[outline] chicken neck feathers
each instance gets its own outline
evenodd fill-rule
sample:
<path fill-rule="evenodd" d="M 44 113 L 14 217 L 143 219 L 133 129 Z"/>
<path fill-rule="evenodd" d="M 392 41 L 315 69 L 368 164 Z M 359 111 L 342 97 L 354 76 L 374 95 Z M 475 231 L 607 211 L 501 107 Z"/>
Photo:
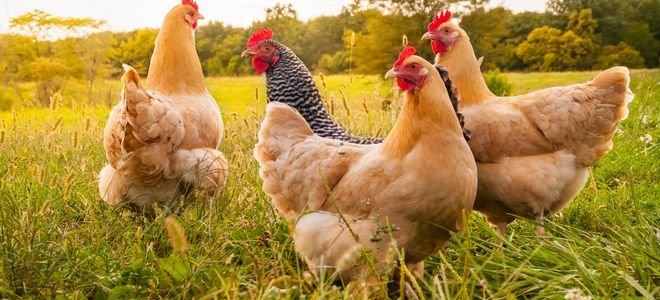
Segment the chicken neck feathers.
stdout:
<path fill-rule="evenodd" d="M 352 143 L 363 144 L 368 144 L 381 143 L 383 139 L 379 138 L 354 136 L 330 117 L 323 104 L 321 96 L 310 72 L 301 60 L 296 56 L 294 52 L 284 45 L 274 40 L 269 40 L 280 53 L 280 60 L 266 71 L 267 95 L 269 103 L 275 101 L 287 104 L 297 110 L 309 124 L 314 133 L 320 136 Z"/>
<path fill-rule="evenodd" d="M 149 90 L 153 90 L 168 96 L 177 95 L 203 95 L 208 94 L 200 61 L 195 47 L 194 32 L 190 26 L 186 24 L 182 15 L 179 17 L 180 9 L 174 8 L 168 13 L 156 38 L 154 51 L 151 58 L 146 86 Z"/>

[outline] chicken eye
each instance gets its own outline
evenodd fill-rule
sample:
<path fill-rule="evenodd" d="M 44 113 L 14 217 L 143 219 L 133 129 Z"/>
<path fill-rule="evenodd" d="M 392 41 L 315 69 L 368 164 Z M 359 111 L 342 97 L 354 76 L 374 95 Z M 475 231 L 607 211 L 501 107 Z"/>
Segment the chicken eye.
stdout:
<path fill-rule="evenodd" d="M 446 33 L 449 33 L 451 31 L 448 29 L 444 29 L 445 34 Z"/>
<path fill-rule="evenodd" d="M 415 64 L 411 65 L 412 70 L 413 69 L 416 69 L 417 65 Z"/>

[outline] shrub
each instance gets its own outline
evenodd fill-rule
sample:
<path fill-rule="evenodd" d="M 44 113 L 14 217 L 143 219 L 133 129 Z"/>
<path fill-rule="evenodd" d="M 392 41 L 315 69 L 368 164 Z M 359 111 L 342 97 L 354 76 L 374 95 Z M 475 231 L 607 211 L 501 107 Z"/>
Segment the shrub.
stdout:
<path fill-rule="evenodd" d="M 624 42 L 621 42 L 616 45 L 607 45 L 603 47 L 600 55 L 597 59 L 595 67 L 600 69 L 604 69 L 619 65 L 623 65 L 632 68 L 639 68 L 644 66 L 644 58 L 639 54 L 641 53 Z"/>
<path fill-rule="evenodd" d="M 487 72 L 485 75 L 485 80 L 487 85 L 491 92 L 498 96 L 505 96 L 510 95 L 512 87 L 507 78 L 500 73 L 499 69 L 495 69 Z"/>
<path fill-rule="evenodd" d="M 7 111 L 11 109 L 12 108 L 15 101 L 11 91 L 7 89 L 3 88 L 0 88 L 0 111 Z"/>

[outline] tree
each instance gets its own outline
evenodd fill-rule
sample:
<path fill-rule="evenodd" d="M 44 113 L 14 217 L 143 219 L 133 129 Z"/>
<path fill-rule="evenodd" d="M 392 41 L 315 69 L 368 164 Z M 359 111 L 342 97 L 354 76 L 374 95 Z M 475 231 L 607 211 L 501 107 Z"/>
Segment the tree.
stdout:
<path fill-rule="evenodd" d="M 349 24 L 349 16 L 346 12 L 336 16 L 325 16 L 314 18 L 307 22 L 302 39 L 307 44 L 299 55 L 303 62 L 312 69 L 315 69 L 318 64 L 320 59 L 323 54 L 332 54 L 344 49 L 344 45 L 343 40 L 344 30 Z"/>
<path fill-rule="evenodd" d="M 57 17 L 40 10 L 35 10 L 14 18 L 10 19 L 10 28 L 33 38 L 37 55 L 40 55 L 39 42 L 49 38 L 59 37 L 76 32 L 80 32 L 86 29 L 97 29 L 106 22 L 87 18 L 69 18 Z"/>
<path fill-rule="evenodd" d="M 417 54 L 423 57 L 432 58 L 433 55 L 427 41 L 421 41 L 421 37 L 428 22 L 428 15 L 419 15 L 407 16 L 400 14 L 383 15 L 380 11 L 372 9 L 361 13 L 363 17 L 367 20 L 365 27 L 362 32 L 356 32 L 356 42 L 353 54 L 353 59 L 356 72 L 361 73 L 375 74 L 384 72 L 389 68 L 396 59 L 403 46 L 402 37 L 405 35 L 409 44 L 417 47 Z M 345 44 L 348 45 L 350 38 L 345 36 Z"/>
<path fill-rule="evenodd" d="M 278 3 L 273 7 L 266 9 L 266 21 L 258 22 L 253 23 L 249 31 L 251 33 L 260 28 L 271 28 L 273 31 L 274 38 L 287 46 L 299 55 L 304 52 L 307 45 L 302 39 L 305 29 L 305 24 L 298 19 L 296 10 L 291 4 L 283 5 Z"/>
<path fill-rule="evenodd" d="M 575 65 L 576 68 L 581 69 L 588 69 L 592 67 L 595 62 L 597 46 L 599 39 L 595 34 L 598 23 L 592 18 L 592 9 L 584 9 L 573 13 L 569 16 L 569 20 L 565 34 L 571 32 L 578 36 L 581 40 L 577 41 L 566 41 L 572 44 L 581 47 L 580 49 L 575 49 L 577 55 L 579 53 L 579 59 Z"/>
<path fill-rule="evenodd" d="M 240 54 L 247 40 L 246 36 L 247 32 L 245 29 L 237 28 L 223 24 L 222 22 L 211 21 L 210 23 L 199 28 L 196 33 L 196 46 L 205 75 L 237 75 L 235 72 L 242 68 L 233 68 L 229 73 L 225 73 L 225 69 L 230 60 L 234 57 L 240 58 Z M 236 61 L 240 66 L 240 60 Z"/>
<path fill-rule="evenodd" d="M 0 35 L 0 79 L 2 86 L 11 88 L 14 92 L 15 97 L 10 96 L 10 91 L 2 91 L 0 99 L 2 109 L 9 109 L 17 99 L 25 103 L 25 99 L 17 82 L 21 77 L 21 73 L 27 73 L 27 64 L 35 59 L 36 55 L 34 49 L 32 40 L 28 37 L 20 35 L 10 34 L 12 35 Z"/>
<path fill-rule="evenodd" d="M 35 98 L 39 101 L 42 106 L 48 106 L 50 103 L 50 98 L 56 93 L 61 90 L 71 73 L 71 68 L 63 60 L 55 58 L 50 58 L 42 56 L 27 64 L 27 67 L 30 71 L 28 79 L 37 82 L 37 88 Z"/>
<path fill-rule="evenodd" d="M 583 39 L 571 31 L 567 31 L 563 33 L 558 29 L 545 26 L 533 30 L 528 36 L 527 40 L 519 45 L 516 50 L 516 55 L 520 57 L 532 70 L 551 71 L 560 71 L 575 68 L 588 51 L 592 46 L 591 42 Z"/>
<path fill-rule="evenodd" d="M 104 24 L 104 21 L 100 21 L 89 18 L 69 18 L 57 17 L 40 10 L 34 10 L 10 20 L 10 29 L 25 34 L 32 38 L 36 59 L 28 63 L 28 68 L 23 70 L 25 77 L 36 81 L 37 85 L 36 97 L 42 105 L 48 105 L 51 95 L 62 88 L 68 77 L 72 75 L 73 65 L 77 63 L 67 51 L 50 51 L 52 45 L 63 46 L 65 43 L 49 43 L 48 38 L 60 37 L 77 34 L 91 30 L 95 30 Z M 46 45 L 46 49 L 42 49 L 42 44 Z M 63 47 L 62 49 L 69 50 L 70 48 Z"/>
<path fill-rule="evenodd" d="M 117 50 L 111 58 L 112 65 L 117 67 L 120 71 L 118 67 L 123 63 L 130 65 L 138 71 L 141 75 L 146 77 L 150 62 L 151 55 L 153 52 L 155 46 L 154 42 L 158 33 L 158 29 L 139 29 L 130 33 L 130 37 L 126 40 L 122 42 L 117 46 Z"/>
<path fill-rule="evenodd" d="M 604 69 L 619 65 L 624 65 L 630 68 L 639 68 L 644 66 L 644 59 L 640 56 L 639 52 L 622 41 L 618 45 L 607 45 L 603 47 L 600 55 L 597 59 L 596 67 L 599 69 Z"/>
<path fill-rule="evenodd" d="M 507 38 L 507 42 L 515 45 L 522 43 L 530 32 L 536 28 L 546 26 L 559 29 L 566 27 L 568 19 L 569 18 L 547 12 L 522 12 L 513 15 L 506 20 L 506 26 L 510 36 Z"/>
<path fill-rule="evenodd" d="M 529 65 L 531 69 L 546 71 L 558 71 L 572 69 L 588 69 L 592 67 L 595 61 L 596 48 L 594 33 L 597 24 L 592 20 L 590 10 L 582 10 L 571 15 L 567 29 L 563 32 L 558 29 L 546 26 L 534 29 L 528 36 L 527 39 L 516 48 L 516 54 L 525 64 Z"/>
<path fill-rule="evenodd" d="M 266 15 L 266 19 L 297 19 L 298 17 L 297 12 L 291 3 L 285 5 L 278 3 L 272 7 L 265 9 Z"/>
<path fill-rule="evenodd" d="M 623 35 L 622 41 L 638 50 L 641 55 L 644 59 L 647 66 L 652 67 L 657 67 L 659 63 L 660 42 L 654 37 L 650 30 L 650 27 L 648 23 L 640 22 L 632 22 L 626 28 Z"/>
<path fill-rule="evenodd" d="M 110 32 L 100 32 L 102 33 L 91 34 L 85 37 L 86 38 L 77 39 L 77 47 L 74 48 L 75 52 L 82 61 L 82 73 L 87 85 L 87 95 L 89 103 L 93 102 L 93 97 L 94 84 L 97 78 L 105 75 L 106 67 L 113 50 L 110 47 L 113 41 L 113 34 Z"/>
<path fill-rule="evenodd" d="M 429 16 L 444 8 L 448 7 L 452 4 L 462 6 L 463 10 L 472 10 L 481 8 L 491 0 L 446 0 L 442 1 L 434 0 L 368 0 L 368 4 L 371 5 L 371 8 L 375 8 L 387 14 L 419 15 L 424 15 Z"/>
<path fill-rule="evenodd" d="M 501 7 L 498 7 L 487 11 L 482 8 L 478 8 L 466 15 L 461 19 L 460 25 L 465 31 L 469 33 L 471 43 L 477 56 L 484 56 L 486 59 L 482 65 L 482 69 L 488 70 L 507 66 L 515 54 L 515 46 L 506 43 L 506 39 L 509 35 L 509 30 L 506 26 L 506 22 L 512 15 L 511 11 Z"/>
<path fill-rule="evenodd" d="M 213 54 L 206 64 L 210 73 L 220 75 L 232 75 L 234 76 L 246 74 L 250 74 L 251 68 L 249 60 L 240 58 L 241 52 L 245 49 L 248 36 L 247 30 L 230 35 L 222 41 L 222 43 L 216 45 L 213 49 Z"/>

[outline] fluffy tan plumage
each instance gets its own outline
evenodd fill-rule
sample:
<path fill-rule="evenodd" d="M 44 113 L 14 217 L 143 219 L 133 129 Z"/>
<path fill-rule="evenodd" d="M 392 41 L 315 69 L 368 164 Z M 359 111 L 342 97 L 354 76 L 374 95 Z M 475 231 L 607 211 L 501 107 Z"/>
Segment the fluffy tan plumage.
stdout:
<path fill-rule="evenodd" d="M 144 89 L 135 70 L 125 65 L 126 72 L 122 78 L 123 87 L 122 100 L 112 111 L 104 132 L 104 146 L 109 164 L 104 167 L 99 176 L 99 188 L 102 198 L 110 205 L 118 205 L 124 200 L 149 212 L 154 204 L 169 205 L 195 188 L 201 190 L 210 196 L 223 187 L 227 172 L 227 164 L 223 154 L 212 148 L 185 149 L 181 147 L 185 134 L 185 122 L 174 103 L 168 98 L 160 94 Z"/>
<path fill-rule="evenodd" d="M 111 205 L 116 205 L 125 200 L 141 208 L 149 210 L 154 203 L 169 205 L 197 188 L 210 196 L 223 188 L 227 174 L 227 161 L 217 149 L 222 138 L 223 125 L 218 106 L 206 88 L 200 62 L 196 52 L 192 27 L 201 16 L 193 6 L 182 4 L 175 7 L 169 12 L 158 35 L 150 66 L 148 84 L 144 87 L 136 71 L 128 66 L 122 80 L 123 85 L 122 100 L 111 112 L 104 134 L 104 146 L 109 164 L 99 174 L 99 187 L 102 198 Z"/>
<path fill-rule="evenodd" d="M 168 97 L 173 101 L 183 118 L 186 125 L 186 130 L 182 147 L 186 149 L 205 147 L 217 148 L 222 140 L 224 129 L 222 119 L 218 105 L 207 89 L 204 80 L 201 64 L 195 48 L 194 32 L 185 15 L 197 13 L 191 5 L 177 5 L 168 14 L 157 37 L 151 61 L 146 85 L 147 89 L 157 92 Z"/>
<path fill-rule="evenodd" d="M 286 104 L 269 102 L 254 154 L 260 165 L 260 175 L 263 180 L 263 190 L 272 198 L 273 204 L 284 218 L 296 228 L 293 234 L 296 249 L 314 272 L 327 267 L 333 268 L 346 281 L 365 274 L 363 266 L 354 266 L 356 249 L 369 248 L 379 260 L 380 269 L 392 265 L 384 259 L 390 246 L 389 227 L 398 247 L 405 249 L 407 265 L 417 264 L 443 246 L 453 232 L 461 231 L 465 225 L 462 216 L 469 214 L 476 192 L 476 167 L 439 75 L 431 64 L 416 56 L 410 56 L 403 64 L 418 63 L 429 73 L 424 85 L 406 92 L 404 107 L 394 127 L 382 145 L 350 144 L 313 135 L 312 131 L 300 114 Z"/>
<path fill-rule="evenodd" d="M 428 32 L 425 37 L 447 46 L 446 52 L 438 53 L 435 62 L 446 67 L 453 82 L 458 86 L 461 96 L 462 113 L 465 118 L 465 127 L 473 134 L 469 144 L 478 163 L 479 177 L 479 189 L 474 209 L 481 212 L 504 233 L 506 225 L 515 219 L 514 215 L 531 218 L 541 222 L 545 216 L 557 212 L 568 204 L 582 189 L 588 177 L 588 168 L 605 155 L 612 147 L 612 139 L 619 122 L 627 117 L 629 103 L 634 99 L 629 87 L 629 70 L 624 67 L 615 67 L 602 72 L 589 82 L 566 86 L 549 88 L 514 97 L 496 97 L 489 91 L 481 74 L 478 63 L 466 32 L 455 24 L 446 21 L 437 30 Z M 538 226 L 537 231 L 541 235 L 544 229 Z"/>

